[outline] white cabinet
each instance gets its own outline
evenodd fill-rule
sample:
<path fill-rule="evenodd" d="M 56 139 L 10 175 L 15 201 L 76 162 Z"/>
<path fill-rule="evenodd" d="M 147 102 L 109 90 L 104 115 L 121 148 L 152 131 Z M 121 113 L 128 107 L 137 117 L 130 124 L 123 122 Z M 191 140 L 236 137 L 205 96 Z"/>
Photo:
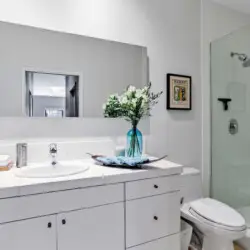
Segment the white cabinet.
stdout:
<path fill-rule="evenodd" d="M 0 248 L 4 250 L 56 250 L 56 221 L 55 216 L 48 216 L 32 219 L 15 222 L 0 225 Z"/>
<path fill-rule="evenodd" d="M 0 243 L 1 249 L 8 250 L 80 250 L 84 249 L 99 250 L 103 249 L 114 250 L 124 250 L 125 246 L 124 239 L 124 203 L 116 203 L 114 204 L 101 206 L 50 216 L 29 219 L 0 225 Z"/>
<path fill-rule="evenodd" d="M 104 249 L 111 250 L 124 250 L 125 243 L 124 242 L 124 203 L 118 203 L 114 204 L 108 205 L 92 208 L 61 214 L 57 218 L 58 238 L 58 250 L 83 250 L 81 249 L 98 250 Z"/>
<path fill-rule="evenodd" d="M 179 250 L 179 240 L 178 236 L 180 224 L 180 215 L 179 176 L 172 176 L 170 177 L 163 177 L 87 188 L 62 191 L 5 199 L 0 199 L 0 249 L 7 250 L 121 250 L 131 249 L 132 250 Z"/>
<path fill-rule="evenodd" d="M 159 238 L 178 233 L 180 229 L 180 221 L 179 192 L 175 192 L 173 193 L 160 195 L 139 199 L 126 202 L 126 241 L 127 247 L 131 247 L 137 245 L 154 240 Z"/>

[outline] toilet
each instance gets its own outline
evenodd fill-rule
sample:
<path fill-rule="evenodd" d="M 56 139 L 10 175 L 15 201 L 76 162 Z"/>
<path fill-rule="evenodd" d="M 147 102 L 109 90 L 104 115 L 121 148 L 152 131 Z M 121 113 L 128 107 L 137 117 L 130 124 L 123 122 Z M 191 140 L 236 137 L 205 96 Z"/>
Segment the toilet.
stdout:
<path fill-rule="evenodd" d="M 195 225 L 204 235 L 203 242 L 203 250 L 234 250 L 233 241 L 239 240 L 245 236 L 247 229 L 245 220 L 239 212 L 225 204 L 216 200 L 209 198 L 202 198 L 201 191 L 201 177 L 198 170 L 188 168 L 183 170 L 182 181 L 181 191 L 183 203 L 181 207 L 181 217 Z"/>
<path fill-rule="evenodd" d="M 246 250 L 250 250 L 250 207 L 248 206 L 249 207 L 245 207 L 238 209 L 239 213 L 245 218 L 247 227 L 247 231 L 245 237 L 241 239 L 238 240 L 237 243 Z"/>

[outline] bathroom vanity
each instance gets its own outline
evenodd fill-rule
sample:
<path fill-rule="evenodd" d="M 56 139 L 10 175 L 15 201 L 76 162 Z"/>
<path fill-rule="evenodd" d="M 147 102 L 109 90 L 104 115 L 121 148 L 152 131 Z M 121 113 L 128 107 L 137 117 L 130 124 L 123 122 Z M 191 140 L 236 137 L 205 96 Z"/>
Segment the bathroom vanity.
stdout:
<path fill-rule="evenodd" d="M 160 161 L 143 170 L 134 170 L 111 168 L 95 165 L 93 161 L 87 159 L 76 161 L 74 159 L 83 159 L 88 152 L 111 156 L 116 152 L 116 146 L 124 146 L 127 142 L 120 142 L 118 136 L 123 138 L 130 125 L 119 120 L 103 118 L 103 105 L 111 94 L 120 93 L 130 85 L 143 89 L 149 82 L 149 60 L 146 47 L 134 45 L 26 26 L 0 22 L 1 39 L 0 44 L 1 63 L 0 83 L 0 117 L 7 118 L 1 120 L 2 132 L 0 138 L 9 142 L 0 142 L 0 154 L 10 156 L 11 160 L 17 159 L 17 165 L 20 169 L 15 168 L 7 172 L 0 172 L 0 249 L 7 250 L 122 250 L 128 249 L 139 250 L 180 250 L 179 234 L 180 228 L 180 176 L 183 166 L 167 161 Z M 60 137 L 58 158 L 48 162 L 48 145 Z M 149 119 L 140 122 L 140 129 L 146 137 L 150 132 Z M 57 148 L 49 147 L 50 154 L 55 154 Z M 81 137 L 86 138 L 82 142 Z"/>
<path fill-rule="evenodd" d="M 145 170 L 134 170 L 110 168 L 96 165 L 90 160 L 83 160 L 83 164 L 89 165 L 89 170 L 79 174 L 60 178 L 25 178 L 17 177 L 17 172 L 22 170 L 14 169 L 5 173 L 0 173 L 0 236 L 1 248 L 5 250 L 79 250 L 83 249 L 94 250 L 122 250 L 126 249 L 141 250 L 179 250 L 180 246 L 179 240 L 180 222 L 180 175 L 183 166 L 164 160 L 159 162 Z"/>

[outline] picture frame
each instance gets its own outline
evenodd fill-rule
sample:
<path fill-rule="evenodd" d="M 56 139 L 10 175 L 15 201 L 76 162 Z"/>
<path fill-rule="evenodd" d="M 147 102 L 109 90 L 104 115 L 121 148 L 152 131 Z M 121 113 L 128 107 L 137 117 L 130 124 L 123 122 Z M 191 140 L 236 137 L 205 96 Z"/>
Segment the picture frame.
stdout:
<path fill-rule="evenodd" d="M 188 110 L 186 111 L 192 110 L 192 77 L 190 76 L 174 74 L 167 74 L 167 109 L 170 110 Z"/>

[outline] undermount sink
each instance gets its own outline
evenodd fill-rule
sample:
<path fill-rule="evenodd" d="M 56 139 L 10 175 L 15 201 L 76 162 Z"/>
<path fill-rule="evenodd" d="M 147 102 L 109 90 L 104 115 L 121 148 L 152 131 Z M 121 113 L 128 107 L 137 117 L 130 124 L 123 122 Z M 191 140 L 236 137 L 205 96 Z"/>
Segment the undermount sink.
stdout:
<path fill-rule="evenodd" d="M 18 177 L 27 178 L 49 178 L 64 177 L 66 176 L 79 174 L 84 172 L 88 170 L 90 166 L 86 166 L 83 162 L 77 161 L 72 161 L 70 162 L 59 162 L 55 165 L 54 166 L 50 163 L 44 164 L 35 164 L 31 166 L 24 167 L 15 171 L 15 175 Z"/>

